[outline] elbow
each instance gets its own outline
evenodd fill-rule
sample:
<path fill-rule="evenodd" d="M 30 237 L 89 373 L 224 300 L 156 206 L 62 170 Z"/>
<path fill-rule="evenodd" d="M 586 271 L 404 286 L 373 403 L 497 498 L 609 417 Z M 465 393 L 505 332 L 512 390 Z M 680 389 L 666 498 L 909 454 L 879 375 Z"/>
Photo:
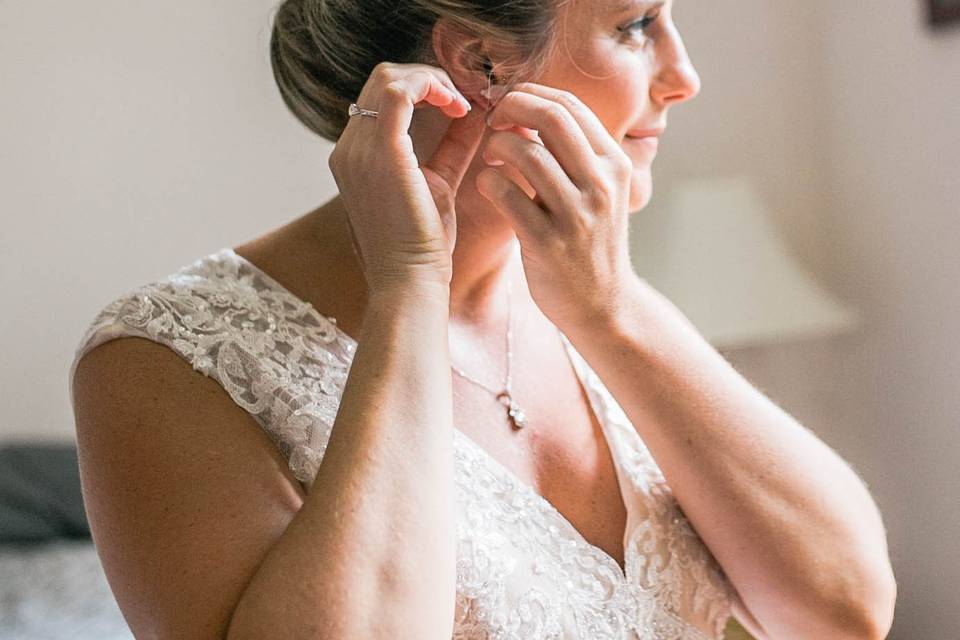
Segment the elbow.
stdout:
<path fill-rule="evenodd" d="M 886 639 L 892 627 L 897 593 L 897 585 L 891 569 L 887 568 L 876 577 L 864 583 L 857 599 L 847 599 L 848 604 L 843 608 L 845 613 L 842 617 L 840 633 L 835 637 L 851 640 L 882 640 Z"/>
<path fill-rule="evenodd" d="M 872 592 L 876 594 L 874 598 L 864 608 L 865 629 L 862 637 L 866 640 L 884 640 L 888 636 L 893 623 L 897 594 L 897 585 L 892 570 L 888 568 L 877 581 Z"/>
<path fill-rule="evenodd" d="M 888 569 L 881 572 L 876 572 L 869 578 L 862 573 L 855 582 L 848 582 L 841 591 L 834 591 L 832 596 L 818 598 L 816 604 L 808 601 L 805 606 L 794 609 L 799 615 L 794 615 L 789 623 L 785 621 L 780 625 L 770 624 L 770 638 L 829 638 L 833 640 L 886 640 L 892 626 L 897 592 L 897 587 L 892 572 Z"/>
<path fill-rule="evenodd" d="M 827 606 L 823 609 L 836 611 L 844 632 L 836 637 L 853 640 L 885 640 L 892 628 L 898 588 L 887 550 L 885 538 L 879 546 L 879 552 L 867 552 L 862 543 L 858 545 L 863 553 L 851 553 L 849 562 L 840 575 L 836 575 L 833 583 L 820 593 L 833 595 L 821 601 L 821 605 L 828 603 L 844 603 L 840 610 Z"/>

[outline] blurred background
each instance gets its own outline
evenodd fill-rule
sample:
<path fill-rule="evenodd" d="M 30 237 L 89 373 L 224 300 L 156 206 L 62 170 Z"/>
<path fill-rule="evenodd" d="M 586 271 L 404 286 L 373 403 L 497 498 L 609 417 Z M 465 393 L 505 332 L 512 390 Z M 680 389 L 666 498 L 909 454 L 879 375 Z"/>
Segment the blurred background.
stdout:
<path fill-rule="evenodd" d="M 674 108 L 654 166 L 654 200 L 630 222 L 636 269 L 673 299 L 748 379 L 843 456 L 867 482 L 885 518 L 899 594 L 892 639 L 953 640 L 960 628 L 955 585 L 960 583 L 960 295 L 960 25 L 932 26 L 929 0 L 774 3 L 752 0 L 711 6 L 680 0 L 673 14 L 704 86 L 697 99 Z M 336 193 L 326 162 L 333 145 L 313 137 L 288 114 L 273 83 L 266 54 L 273 1 L 152 3 L 112 0 L 89 3 L 0 0 L 0 292 L 6 311 L 0 315 L 0 378 L 6 417 L 0 427 L 0 496 L 21 510 L 0 527 L 6 543 L 0 556 L 0 637 L 73 637 L 86 628 L 93 638 L 124 637 L 104 583 L 90 579 L 96 560 L 82 545 L 83 511 L 62 501 L 75 496 L 69 449 L 75 435 L 66 379 L 74 349 L 95 312 L 114 297 L 223 247 L 235 246 L 303 214 Z M 77 540 L 45 556 L 25 540 Z M 41 577 L 28 584 L 7 580 L 30 571 Z M 949 0 L 937 3 L 945 15 L 959 13 Z M 25 494 L 35 500 L 34 512 L 22 505 Z M 694 261 L 689 247 L 707 248 Z"/>

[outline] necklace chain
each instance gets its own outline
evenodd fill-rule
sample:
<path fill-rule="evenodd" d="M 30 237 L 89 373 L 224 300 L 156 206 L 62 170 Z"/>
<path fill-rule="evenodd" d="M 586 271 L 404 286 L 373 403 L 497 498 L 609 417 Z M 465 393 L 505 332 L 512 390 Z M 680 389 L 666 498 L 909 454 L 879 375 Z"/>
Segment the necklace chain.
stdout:
<path fill-rule="evenodd" d="M 506 376 L 503 390 L 499 391 L 470 376 L 451 364 L 451 368 L 462 377 L 496 395 L 498 401 L 505 405 L 508 409 L 508 419 L 516 430 L 525 426 L 525 416 L 523 410 L 514 401 L 511 394 L 512 374 L 512 313 L 513 309 L 512 296 L 512 279 L 508 279 L 507 287 L 508 305 L 508 317 L 506 335 L 507 367 Z"/>

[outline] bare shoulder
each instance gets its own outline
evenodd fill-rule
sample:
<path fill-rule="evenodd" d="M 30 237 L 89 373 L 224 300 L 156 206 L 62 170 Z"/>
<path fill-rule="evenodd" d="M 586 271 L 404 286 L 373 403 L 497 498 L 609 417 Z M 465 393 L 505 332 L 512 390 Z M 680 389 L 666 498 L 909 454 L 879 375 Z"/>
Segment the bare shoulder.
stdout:
<path fill-rule="evenodd" d="M 170 348 L 143 338 L 121 337 L 96 346 L 78 362 L 73 381 L 78 454 L 84 501 L 91 531 L 109 583 L 130 628 L 138 638 L 224 638 L 234 609 L 250 579 L 304 502 L 304 492 L 275 445 L 252 416 L 234 402 L 220 384 L 198 372 Z"/>

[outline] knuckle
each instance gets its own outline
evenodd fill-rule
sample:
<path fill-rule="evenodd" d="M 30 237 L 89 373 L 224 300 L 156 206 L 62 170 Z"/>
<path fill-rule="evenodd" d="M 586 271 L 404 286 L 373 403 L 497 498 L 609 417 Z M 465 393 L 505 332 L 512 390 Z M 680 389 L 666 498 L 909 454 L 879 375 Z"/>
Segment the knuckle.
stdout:
<path fill-rule="evenodd" d="M 401 81 L 397 80 L 393 80 L 384 85 L 381 95 L 381 100 L 385 102 L 398 102 L 405 99 L 406 93 L 405 89 Z"/>
<path fill-rule="evenodd" d="M 588 185 L 580 188 L 580 194 L 581 208 L 585 208 L 589 209 L 593 207 L 596 195 L 596 188 L 592 185 Z"/>
<path fill-rule="evenodd" d="M 571 116 L 569 111 L 564 107 L 558 103 L 552 102 L 544 108 L 543 116 L 545 120 L 556 127 L 562 127 L 566 125 Z"/>
<path fill-rule="evenodd" d="M 597 230 L 597 217 L 588 213 L 581 213 L 575 217 L 576 226 L 581 232 L 592 233 Z"/>
<path fill-rule="evenodd" d="M 432 69 L 434 75 L 438 78 L 440 82 L 450 87 L 454 86 L 453 80 L 445 69 L 438 67 Z"/>
<path fill-rule="evenodd" d="M 631 159 L 622 149 L 618 149 L 613 155 L 612 160 L 614 168 L 615 174 L 619 177 L 623 178 L 632 174 L 633 168 L 633 164 Z"/>
<path fill-rule="evenodd" d="M 422 80 L 425 85 L 439 85 L 449 90 L 451 89 L 453 83 L 449 83 L 447 79 L 429 70 L 423 70 L 417 72 L 415 75 Z"/>
<path fill-rule="evenodd" d="M 512 105 L 512 103 L 517 101 L 521 99 L 520 92 L 515 91 L 511 91 L 502 95 L 496 103 L 496 109 L 504 109 L 503 105 Z"/>
<path fill-rule="evenodd" d="M 377 80 L 384 81 L 388 81 L 390 78 L 394 67 L 393 63 L 386 61 L 381 61 L 375 65 L 370 76 L 374 76 Z"/>
<path fill-rule="evenodd" d="M 522 153 L 525 160 L 535 165 L 546 165 L 548 151 L 544 146 L 534 143 L 529 143 L 531 144 L 524 145 Z"/>
<path fill-rule="evenodd" d="M 609 195 L 606 189 L 605 185 L 592 185 L 583 189 L 583 199 L 585 208 L 589 210 L 604 209 L 609 201 Z"/>
<path fill-rule="evenodd" d="M 569 111 L 574 111 L 580 108 L 581 102 L 573 93 L 567 90 L 559 89 L 556 93 L 556 101 L 565 106 Z"/>

